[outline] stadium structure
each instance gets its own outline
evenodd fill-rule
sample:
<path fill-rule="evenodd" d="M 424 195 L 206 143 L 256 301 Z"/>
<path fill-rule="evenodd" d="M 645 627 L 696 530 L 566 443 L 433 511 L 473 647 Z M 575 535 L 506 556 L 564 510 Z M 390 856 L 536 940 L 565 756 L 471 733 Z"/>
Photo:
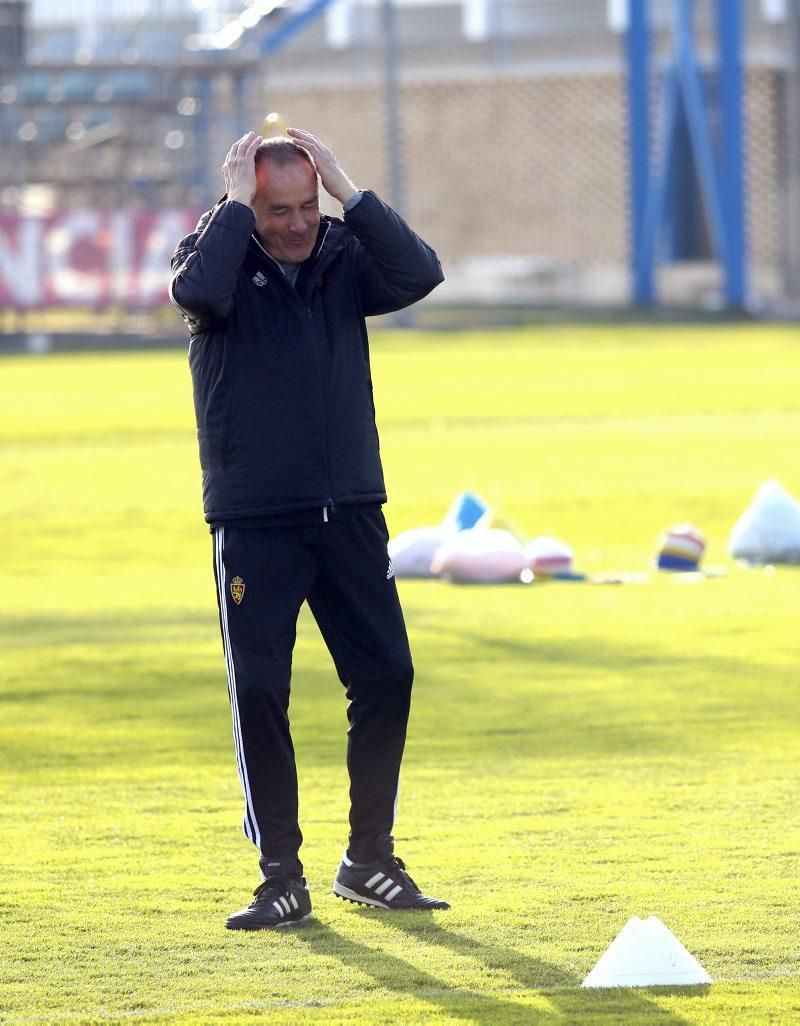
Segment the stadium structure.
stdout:
<path fill-rule="evenodd" d="M 164 302 L 163 261 L 176 236 L 221 193 L 220 167 L 230 142 L 247 129 L 260 130 L 267 112 L 319 134 L 337 152 L 358 184 L 375 188 L 402 209 L 442 255 L 448 281 L 432 303 L 619 305 L 638 300 L 714 309 L 732 304 L 720 251 L 729 207 L 709 193 L 709 152 L 722 188 L 735 170 L 720 134 L 726 111 L 720 59 L 726 19 L 738 12 L 741 50 L 729 66 L 740 69 L 741 236 L 737 251 L 748 273 L 737 302 L 777 309 L 791 304 L 800 291 L 800 0 L 245 0 L 0 0 L 0 292 L 6 305 L 30 308 L 44 303 L 101 306 L 112 301 L 136 308 Z M 651 295 L 636 291 L 636 166 L 630 147 L 634 71 L 646 85 L 640 104 L 639 172 L 660 171 L 659 215 L 650 247 L 657 267 Z M 703 109 L 693 122 L 690 103 L 665 113 L 662 92 L 677 52 L 675 20 L 679 7 L 691 24 L 691 46 Z M 631 16 L 647 16 L 646 61 L 631 58 Z M 697 145 L 698 116 L 705 126 L 710 152 Z M 32 270 L 15 286 L 21 264 Z M 670 161 L 658 161 L 667 138 Z M 34 288 L 35 273 L 51 279 Z"/>

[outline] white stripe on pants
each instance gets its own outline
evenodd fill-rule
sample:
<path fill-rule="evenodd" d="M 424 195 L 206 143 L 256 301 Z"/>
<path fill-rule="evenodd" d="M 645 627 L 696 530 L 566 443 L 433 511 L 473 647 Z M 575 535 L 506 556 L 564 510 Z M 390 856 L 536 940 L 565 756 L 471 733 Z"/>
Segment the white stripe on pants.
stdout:
<path fill-rule="evenodd" d="M 226 578 L 224 560 L 224 541 L 225 529 L 217 526 L 214 530 L 215 554 L 215 562 L 217 579 L 220 619 L 233 726 L 233 735 L 239 779 L 245 799 L 245 809 L 243 827 L 245 836 L 260 849 L 261 839 L 254 811 L 247 771 L 239 715 L 234 664 L 229 635 L 225 583 Z"/>

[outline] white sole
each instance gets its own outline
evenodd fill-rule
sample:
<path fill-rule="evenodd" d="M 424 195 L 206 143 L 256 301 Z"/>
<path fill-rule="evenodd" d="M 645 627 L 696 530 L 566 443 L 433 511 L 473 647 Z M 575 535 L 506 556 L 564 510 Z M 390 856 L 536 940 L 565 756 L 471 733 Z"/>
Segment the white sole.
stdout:
<path fill-rule="evenodd" d="M 290 928 L 313 918 L 313 911 L 299 919 L 277 922 L 273 924 L 267 924 L 249 927 L 231 927 L 226 924 L 226 928 L 234 932 L 255 932 L 261 930 L 270 930 L 275 929 Z"/>
<path fill-rule="evenodd" d="M 344 899 L 358 904 L 369 905 L 389 910 L 393 910 L 392 906 L 377 900 L 365 897 L 355 892 L 344 886 L 337 881 L 334 881 L 333 890 L 336 895 Z"/>
<path fill-rule="evenodd" d="M 276 924 L 274 928 L 290 928 L 304 922 L 313 917 L 313 912 L 310 912 L 299 919 L 281 922 Z"/>

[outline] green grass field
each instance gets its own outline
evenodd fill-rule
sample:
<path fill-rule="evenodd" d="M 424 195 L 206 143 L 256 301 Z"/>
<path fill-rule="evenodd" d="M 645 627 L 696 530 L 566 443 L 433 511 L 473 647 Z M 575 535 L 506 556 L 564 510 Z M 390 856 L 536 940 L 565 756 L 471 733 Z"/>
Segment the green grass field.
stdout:
<path fill-rule="evenodd" d="M 694 521 L 710 538 L 706 564 L 728 567 L 728 577 L 691 583 L 662 575 L 640 585 L 543 584 L 465 589 L 437 582 L 400 582 L 418 672 L 402 785 L 397 850 L 426 889 L 452 901 L 452 911 L 431 916 L 360 910 L 332 897 L 330 883 L 346 839 L 345 702 L 312 620 L 303 615 L 296 654 L 292 715 L 300 771 L 304 856 L 317 918 L 292 932 L 232 934 L 222 924 L 258 882 L 255 852 L 244 839 L 211 572 L 211 541 L 202 522 L 188 371 L 183 353 L 8 357 L 0 366 L 2 733 L 0 1021 L 19 1023 L 312 1023 L 337 1024 L 788 1023 L 800 1019 L 799 789 L 798 570 L 779 566 L 773 574 L 732 564 L 725 550 L 730 529 L 760 483 L 773 475 L 800 494 L 800 347 L 795 329 L 749 327 L 565 329 L 436 336 L 383 335 L 372 343 L 392 531 L 438 521 L 459 489 L 476 488 L 530 536 L 552 532 L 574 546 L 579 569 L 648 571 L 660 532 L 675 521 Z M 709 988 L 585 991 L 578 984 L 631 915 L 661 917 L 716 981 Z"/>

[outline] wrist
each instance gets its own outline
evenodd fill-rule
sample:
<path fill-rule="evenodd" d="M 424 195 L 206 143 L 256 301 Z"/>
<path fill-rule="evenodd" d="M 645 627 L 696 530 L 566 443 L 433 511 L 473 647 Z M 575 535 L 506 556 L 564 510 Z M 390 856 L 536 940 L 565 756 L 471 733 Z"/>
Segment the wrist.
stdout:
<path fill-rule="evenodd" d="M 352 181 L 345 177 L 344 180 L 338 184 L 335 192 L 328 190 L 333 197 L 340 202 L 343 206 L 356 195 L 359 191 Z"/>
<path fill-rule="evenodd" d="M 251 207 L 251 198 L 245 194 L 233 192 L 227 194 L 227 201 L 234 201 L 240 203 L 245 206 Z"/>
<path fill-rule="evenodd" d="M 363 190 L 358 190 L 347 200 L 343 204 L 343 213 L 346 215 L 356 207 L 360 202 L 363 196 Z"/>

